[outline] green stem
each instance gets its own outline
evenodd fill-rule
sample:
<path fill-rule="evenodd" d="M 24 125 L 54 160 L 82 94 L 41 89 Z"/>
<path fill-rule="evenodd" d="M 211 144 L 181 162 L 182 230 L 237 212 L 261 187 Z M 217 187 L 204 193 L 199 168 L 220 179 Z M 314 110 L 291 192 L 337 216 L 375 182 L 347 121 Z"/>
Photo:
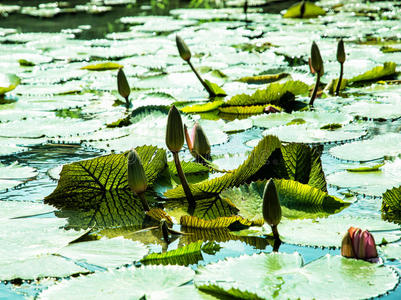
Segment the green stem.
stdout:
<path fill-rule="evenodd" d="M 338 82 L 336 89 L 335 94 L 336 95 L 338 96 L 340 91 L 342 79 L 343 77 L 343 63 L 340 63 L 340 74 Z"/>
<path fill-rule="evenodd" d="M 320 74 L 318 71 L 317 74 L 316 83 L 310 100 L 309 105 L 312 106 L 313 106 L 314 101 L 316 97 L 319 86 L 320 80 Z"/>
<path fill-rule="evenodd" d="M 195 206 L 195 201 L 192 194 L 190 189 L 186 178 L 181 166 L 178 154 L 178 152 L 171 152 L 173 153 L 174 161 L 176 166 L 177 172 L 181 182 L 183 189 L 189 204 L 189 206 Z"/>
<path fill-rule="evenodd" d="M 192 64 L 190 60 L 187 61 L 193 72 L 194 72 L 198 79 L 209 94 L 209 97 L 213 97 L 216 96 L 215 94 L 205 82 L 201 77 L 197 71 Z"/>
<path fill-rule="evenodd" d="M 139 199 L 140 198 L 143 208 L 145 212 L 149 211 L 150 209 L 149 205 L 144 195 L 144 193 L 139 193 L 141 194 L 138 194 Z"/>
<path fill-rule="evenodd" d="M 274 239 L 276 240 L 280 240 L 279 234 L 278 232 L 277 225 L 273 225 L 275 226 L 271 226 Z"/>

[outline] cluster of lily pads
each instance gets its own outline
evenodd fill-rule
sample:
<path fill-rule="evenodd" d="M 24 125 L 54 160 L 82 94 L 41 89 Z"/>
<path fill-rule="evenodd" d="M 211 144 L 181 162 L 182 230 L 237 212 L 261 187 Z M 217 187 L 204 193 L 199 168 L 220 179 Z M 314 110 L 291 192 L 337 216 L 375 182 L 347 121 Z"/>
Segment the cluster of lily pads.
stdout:
<path fill-rule="evenodd" d="M 45 171 L 59 182 L 44 189 L 46 204 L 2 201 L 0 238 L 8 241 L 0 253 L 5 272 L 0 272 L 2 284 L 23 279 L 40 290 L 39 299 L 70 298 L 85 291 L 93 297 L 182 298 L 216 299 L 226 296 L 250 299 L 291 298 L 367 298 L 382 295 L 397 287 L 399 275 L 389 260 L 400 260 L 400 227 L 397 223 L 401 207 L 399 132 L 392 127 L 397 126 L 399 99 L 393 95 L 399 91 L 396 63 L 386 61 L 390 55 L 395 62 L 400 56 L 378 49 L 365 61 L 358 59 L 365 47 L 346 33 L 354 24 L 354 12 L 347 13 L 355 1 L 338 6 L 327 1 L 323 9 L 304 0 L 288 10 L 283 16 L 257 14 L 249 1 L 245 30 L 242 13 L 231 14 L 229 10 L 174 10 L 169 17 L 123 17 L 121 22 L 130 26 L 128 31 L 109 34 L 108 40 L 76 41 L 68 34 L 47 35 L 54 45 L 41 44 L 39 36 L 1 31 L 2 47 L 11 53 L 21 44 L 38 54 L 17 53 L 0 62 L 3 66 L 19 68 L 18 75 L 2 75 L 2 128 L 3 155 L 9 155 L 0 169 L 0 185 L 2 189 L 18 187 L 3 194 L 11 200 L 18 200 L 39 189 L 44 177 L 40 164 L 25 164 L 41 144 L 51 143 L 43 157 L 51 154 L 51 147 L 68 149 L 64 165 Z M 331 42 L 318 41 L 321 50 L 311 41 L 320 39 L 312 31 L 323 22 L 331 24 L 338 15 L 343 24 L 339 31 L 326 30 Z M 359 12 L 366 25 L 361 31 L 382 33 L 381 25 L 364 20 L 373 10 L 363 6 Z M 89 159 L 82 154 L 91 149 L 101 149 L 112 153 Z M 259 37 L 267 23 L 272 27 L 268 37 Z M 291 39 L 282 40 L 283 27 L 291 32 Z M 290 50 L 304 40 L 299 55 Z M 336 56 L 334 38 L 345 37 L 338 43 Z M 57 96 L 46 96 L 50 85 Z M 46 278 L 64 278 L 57 283 Z M 388 27 L 395 26 L 386 15 Z M 315 83 L 309 71 L 317 75 Z M 314 20 L 309 17 L 327 14 Z M 187 131 L 193 126 L 192 138 Z M 95 59 L 103 62 L 86 63 Z M 15 237 L 10 241 L 11 229 Z"/>

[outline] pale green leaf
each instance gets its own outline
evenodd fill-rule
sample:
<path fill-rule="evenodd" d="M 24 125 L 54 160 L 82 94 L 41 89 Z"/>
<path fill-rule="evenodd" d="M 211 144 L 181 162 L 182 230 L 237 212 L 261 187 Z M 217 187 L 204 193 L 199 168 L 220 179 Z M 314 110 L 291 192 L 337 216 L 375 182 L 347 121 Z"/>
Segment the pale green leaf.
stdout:
<path fill-rule="evenodd" d="M 263 75 L 251 76 L 243 77 L 237 80 L 238 81 L 253 84 L 265 84 L 274 82 L 287 77 L 290 77 L 290 74 L 286 73 L 278 73 L 280 74 L 268 75 Z"/>
<path fill-rule="evenodd" d="M 312 18 L 327 14 L 326 13 L 326 11 L 322 8 L 309 1 L 306 1 L 305 4 L 304 9 L 303 18 Z M 290 7 L 284 14 L 283 17 L 286 18 L 300 18 L 301 16 L 301 8 L 302 2 L 298 2 Z"/>
<path fill-rule="evenodd" d="M 13 74 L 0 74 L 0 96 L 8 92 L 13 90 L 19 85 L 21 80 L 20 79 L 19 77 Z"/>
<path fill-rule="evenodd" d="M 114 70 L 118 69 L 123 68 L 123 66 L 117 63 L 109 62 L 105 62 L 103 63 L 93 64 L 82 67 L 80 68 L 83 69 L 91 71 L 99 71 Z"/>
<path fill-rule="evenodd" d="M 211 96 L 213 97 L 217 96 L 219 97 L 223 97 L 227 95 L 225 91 L 220 87 L 216 84 L 208 80 L 204 80 L 206 84 L 210 89 L 213 93 Z"/>
<path fill-rule="evenodd" d="M 187 113 L 199 113 L 208 112 L 216 109 L 220 107 L 224 102 L 223 100 L 213 100 L 215 101 L 204 103 L 206 104 L 197 104 L 190 106 L 186 106 L 180 109 L 184 112 Z"/>
<path fill-rule="evenodd" d="M 381 78 L 390 76 L 395 74 L 396 72 L 396 63 L 392 62 L 385 62 L 382 66 L 378 66 L 360 75 L 354 77 L 348 80 L 350 82 L 348 83 L 353 83 L 376 80 Z"/>

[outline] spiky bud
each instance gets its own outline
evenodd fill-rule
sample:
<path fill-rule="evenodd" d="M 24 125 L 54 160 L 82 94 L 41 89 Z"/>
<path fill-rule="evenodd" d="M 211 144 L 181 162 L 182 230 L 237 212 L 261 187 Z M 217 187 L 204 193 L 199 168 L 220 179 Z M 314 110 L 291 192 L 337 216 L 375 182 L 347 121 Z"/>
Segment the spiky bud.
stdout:
<path fill-rule="evenodd" d="M 168 116 L 166 132 L 166 144 L 169 150 L 173 152 L 177 152 L 180 151 L 183 145 L 184 141 L 184 132 L 182 120 L 179 112 L 177 108 L 173 105 L 170 109 Z"/>
<path fill-rule="evenodd" d="M 208 139 L 201 126 L 200 126 L 197 122 L 194 127 L 193 148 L 193 150 L 195 153 L 204 157 L 210 155 L 211 149 L 211 147 Z"/>
<path fill-rule="evenodd" d="M 346 56 L 344 48 L 344 44 L 343 39 L 340 39 L 338 43 L 337 52 L 337 61 L 342 64 L 343 63 L 345 62 L 346 58 Z"/>
<path fill-rule="evenodd" d="M 140 194 L 146 191 L 147 187 L 147 181 L 145 172 L 143 166 L 139 157 L 137 153 L 133 148 L 132 150 L 130 150 L 127 158 L 128 168 L 128 184 L 132 191 L 136 193 L 136 194 Z"/>
<path fill-rule="evenodd" d="M 181 37 L 177 35 L 176 36 L 176 44 L 180 55 L 183 60 L 188 61 L 189 61 L 191 57 L 191 53 L 188 47 Z"/>
<path fill-rule="evenodd" d="M 126 99 L 129 97 L 131 90 L 124 72 L 122 68 L 121 67 L 118 71 L 117 78 L 118 91 L 121 96 Z"/>
<path fill-rule="evenodd" d="M 280 203 L 276 189 L 273 179 L 269 179 L 265 187 L 263 195 L 263 206 L 262 210 L 263 212 L 263 216 L 266 222 L 271 226 L 276 226 L 281 222 L 282 213 Z"/>
<path fill-rule="evenodd" d="M 323 61 L 321 56 L 320 51 L 316 43 L 314 42 L 312 43 L 311 52 L 311 65 L 314 71 L 318 73 L 321 77 L 324 73 Z"/>

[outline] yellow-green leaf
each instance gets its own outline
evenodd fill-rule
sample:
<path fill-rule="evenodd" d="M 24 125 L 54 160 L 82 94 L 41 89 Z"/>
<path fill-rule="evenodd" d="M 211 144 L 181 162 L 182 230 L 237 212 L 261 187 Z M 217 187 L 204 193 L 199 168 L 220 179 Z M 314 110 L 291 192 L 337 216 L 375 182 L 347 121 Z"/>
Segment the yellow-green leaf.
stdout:
<path fill-rule="evenodd" d="M 123 66 L 117 63 L 109 62 L 103 62 L 105 63 L 94 64 L 88 65 L 80 68 L 83 69 L 91 71 L 98 71 L 113 70 L 123 68 Z"/>
<path fill-rule="evenodd" d="M 182 111 L 186 113 L 200 113 L 212 111 L 220 107 L 224 102 L 223 100 L 213 100 L 215 101 L 205 103 L 203 104 L 197 104 L 190 106 L 186 106 L 180 109 Z"/>
<path fill-rule="evenodd" d="M 304 12 L 302 18 L 312 18 L 327 14 L 326 13 L 326 11 L 322 8 L 306 0 L 304 8 Z M 293 5 L 287 10 L 283 16 L 285 18 L 300 18 L 301 16 L 301 12 L 302 2 L 300 2 Z"/>

